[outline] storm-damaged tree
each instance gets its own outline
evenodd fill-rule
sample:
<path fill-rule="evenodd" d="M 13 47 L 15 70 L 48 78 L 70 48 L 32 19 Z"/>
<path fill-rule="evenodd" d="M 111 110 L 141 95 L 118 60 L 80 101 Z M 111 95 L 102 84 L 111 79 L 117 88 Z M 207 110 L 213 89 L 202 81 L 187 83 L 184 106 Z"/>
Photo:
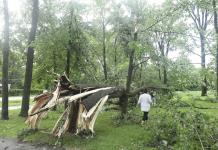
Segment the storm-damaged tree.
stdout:
<path fill-rule="evenodd" d="M 30 94 L 32 78 L 33 63 L 34 55 L 34 48 L 32 44 L 35 39 L 36 32 L 37 28 L 38 17 L 39 11 L 39 1 L 37 0 L 32 0 L 32 7 L 33 5 L 32 16 L 31 29 L 29 35 L 28 43 L 27 54 L 27 58 L 26 67 L 25 76 L 24 87 L 23 91 L 22 104 L 21 109 L 20 116 L 26 117 L 28 115 L 29 105 Z"/>
<path fill-rule="evenodd" d="M 4 22 L 5 20 L 4 29 L 4 34 L 3 51 L 3 57 L 2 74 L 2 112 L 1 119 L 6 120 L 8 120 L 9 119 L 8 114 L 8 68 L 9 50 L 9 21 L 8 6 L 8 2 L 7 0 L 3 0 L 4 10 Z"/>

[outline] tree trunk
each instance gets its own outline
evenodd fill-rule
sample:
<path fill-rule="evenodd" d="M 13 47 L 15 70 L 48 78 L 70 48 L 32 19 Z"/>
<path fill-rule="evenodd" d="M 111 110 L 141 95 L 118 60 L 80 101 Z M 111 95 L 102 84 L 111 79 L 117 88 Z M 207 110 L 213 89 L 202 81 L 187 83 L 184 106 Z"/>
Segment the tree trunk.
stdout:
<path fill-rule="evenodd" d="M 26 69 L 25 74 L 24 88 L 23 93 L 22 103 L 20 115 L 21 116 L 25 117 L 28 116 L 29 104 L 30 93 L 32 78 L 33 63 L 34 55 L 34 49 L 32 45 L 31 46 L 32 42 L 36 39 L 35 38 L 37 27 L 38 18 L 39 10 L 39 1 L 37 0 L 32 0 L 33 6 L 32 17 L 31 30 L 29 34 L 28 44 L 27 55 Z"/>
<path fill-rule="evenodd" d="M 127 113 L 128 103 L 128 96 L 125 94 L 120 97 L 119 98 L 119 103 L 121 110 L 121 118 L 124 119 Z"/>
<path fill-rule="evenodd" d="M 68 132 L 72 133 L 76 133 L 76 127 L 78 118 L 79 108 L 79 102 L 77 101 L 75 102 L 71 102 L 69 105 L 70 109 L 69 116 L 69 125 Z"/>
<path fill-rule="evenodd" d="M 134 66 L 134 58 L 135 50 L 133 49 L 131 49 L 131 51 L 129 55 L 129 63 L 128 72 L 126 84 L 126 89 L 125 93 L 128 94 L 130 91 L 132 81 L 132 77 Z M 121 115 L 124 116 L 127 114 L 128 102 L 128 96 L 125 95 L 125 94 L 121 97 L 120 101 L 121 99 Z M 135 32 L 134 35 L 134 41 L 137 41 L 137 32 Z"/>
<path fill-rule="evenodd" d="M 57 70 L 56 56 L 55 50 L 53 48 L 53 70 L 55 74 Z M 57 110 L 57 106 L 54 106 L 52 110 L 55 111 Z"/>
<path fill-rule="evenodd" d="M 115 37 L 114 46 L 114 61 L 115 75 L 115 85 L 118 86 L 119 84 L 119 79 L 117 69 L 117 36 Z"/>
<path fill-rule="evenodd" d="M 67 57 L 66 70 L 66 75 L 69 79 L 70 71 L 70 64 L 71 54 L 70 50 L 71 51 L 71 46 L 72 48 L 71 43 L 69 40 L 69 46 L 70 48 L 67 49 Z M 66 100 L 65 105 L 65 110 L 68 106 L 68 103 Z"/>
<path fill-rule="evenodd" d="M 9 118 L 8 113 L 8 68 L 9 50 L 9 21 L 8 6 L 8 2 L 7 0 L 3 0 L 4 10 L 4 22 L 5 20 L 4 29 L 4 35 L 3 52 L 3 58 L 2 75 L 2 112 L 1 119 L 6 120 L 10 119 Z"/>
<path fill-rule="evenodd" d="M 133 70 L 134 66 L 133 62 L 134 58 L 134 52 L 136 52 L 132 49 L 129 57 L 129 61 L 128 72 L 126 86 L 126 92 L 128 93 L 130 91 L 132 79 Z"/>
<path fill-rule="evenodd" d="M 103 39 L 102 40 L 103 44 L 102 42 L 103 46 L 103 63 L 104 77 L 106 81 L 107 79 L 107 70 L 106 55 L 106 48 L 105 39 L 106 41 L 105 32 L 105 26 L 104 17 L 103 20 L 102 25 Z"/>
<path fill-rule="evenodd" d="M 70 66 L 71 52 L 70 51 L 72 50 L 68 49 L 67 50 L 67 55 L 66 68 L 66 74 L 69 79 L 70 71 Z"/>
<path fill-rule="evenodd" d="M 139 76 L 140 85 L 141 87 L 143 83 L 142 78 L 143 65 L 141 63 L 140 67 Z"/>
<path fill-rule="evenodd" d="M 202 86 L 202 91 L 201 96 L 207 96 L 207 80 L 205 72 L 206 71 L 205 68 L 206 70 L 205 61 L 205 35 L 201 33 L 200 34 L 201 48 L 201 67 L 203 71 L 203 75 Z"/>
<path fill-rule="evenodd" d="M 71 53 L 73 49 L 73 48 L 72 44 L 73 46 L 72 39 L 72 21 L 73 13 L 71 10 L 71 17 L 69 25 L 69 32 L 68 30 L 69 38 L 67 52 L 67 57 L 66 55 L 67 58 L 65 72 L 66 70 L 66 75 L 69 79 L 70 73 L 70 69 L 71 57 Z M 65 102 L 65 110 L 68 106 L 68 102 Z"/>
<path fill-rule="evenodd" d="M 213 0 L 213 4 L 214 16 L 214 26 L 216 34 L 216 98 L 218 101 L 218 24 L 217 17 L 216 4 L 216 0 Z"/>
<path fill-rule="evenodd" d="M 157 65 L 158 69 L 158 76 L 161 83 L 162 78 L 161 77 L 161 69 L 159 61 Z"/>
<path fill-rule="evenodd" d="M 167 84 L 167 75 L 166 66 L 164 66 L 163 69 L 163 83 L 166 84 Z"/>

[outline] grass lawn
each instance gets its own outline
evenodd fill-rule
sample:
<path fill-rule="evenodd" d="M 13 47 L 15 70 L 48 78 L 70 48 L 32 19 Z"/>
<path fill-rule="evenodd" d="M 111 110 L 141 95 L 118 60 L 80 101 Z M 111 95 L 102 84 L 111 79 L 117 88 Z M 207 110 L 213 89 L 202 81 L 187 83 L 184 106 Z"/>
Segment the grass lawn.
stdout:
<path fill-rule="evenodd" d="M 215 100 L 215 97 L 214 92 L 209 91 L 208 94 L 208 96 L 201 97 L 201 92 L 199 91 L 189 91 L 185 92 L 177 92 L 176 95 L 180 97 L 182 101 L 183 101 L 189 104 L 193 104 L 198 107 L 207 108 L 215 108 L 213 109 L 197 109 L 201 112 L 210 116 L 211 117 L 217 117 L 218 115 L 218 101 Z M 190 108 L 185 108 L 188 109 Z"/>
<path fill-rule="evenodd" d="M 64 135 L 63 142 L 64 147 L 71 147 L 82 149 L 95 150 L 108 149 L 106 150 L 123 149 L 144 149 L 146 141 L 148 134 L 146 130 L 138 123 L 131 123 L 133 124 L 128 123 L 120 125 L 114 124 L 114 117 L 116 117 L 119 112 L 115 111 L 107 111 L 99 114 L 95 126 L 95 137 L 87 139 L 77 136 L 73 136 L 68 134 Z M 27 136 L 23 140 L 28 141 L 35 143 L 42 143 L 53 144 L 58 140 L 49 133 L 61 112 L 59 111 L 53 112 L 53 111 L 49 113 L 48 117 L 44 118 L 41 123 L 40 127 L 40 131 Z M 14 111 L 10 111 L 10 120 L 6 121 L 0 120 L 0 127 L 1 131 L 0 133 L 0 137 L 17 137 L 18 133 L 28 127 L 24 123 L 25 119 L 18 116 L 19 111 L 12 110 Z M 146 147 L 146 149 L 155 149 L 150 147 Z M 136 110 L 137 113 L 141 111 Z"/>

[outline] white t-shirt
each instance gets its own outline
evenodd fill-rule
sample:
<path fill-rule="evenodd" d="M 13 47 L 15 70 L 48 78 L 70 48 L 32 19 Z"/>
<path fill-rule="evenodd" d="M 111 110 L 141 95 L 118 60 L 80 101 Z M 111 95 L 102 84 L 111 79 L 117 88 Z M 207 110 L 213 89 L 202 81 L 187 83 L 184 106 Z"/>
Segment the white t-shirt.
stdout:
<path fill-rule="evenodd" d="M 138 105 L 139 103 L 141 107 L 141 111 L 148 112 L 150 109 L 150 105 L 152 104 L 152 100 L 150 95 L 146 93 L 142 94 L 141 94 L 138 101 Z"/>

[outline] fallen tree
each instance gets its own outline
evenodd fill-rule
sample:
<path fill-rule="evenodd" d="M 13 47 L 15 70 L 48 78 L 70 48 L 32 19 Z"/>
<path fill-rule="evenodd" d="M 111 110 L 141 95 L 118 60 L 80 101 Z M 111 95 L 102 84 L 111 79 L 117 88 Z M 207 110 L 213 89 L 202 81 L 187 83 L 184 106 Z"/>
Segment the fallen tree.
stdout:
<path fill-rule="evenodd" d="M 35 103 L 29 111 L 29 115 L 26 121 L 30 128 L 35 130 L 39 128 L 39 124 L 41 120 L 48 112 L 50 110 L 57 105 L 67 102 L 68 106 L 64 111 L 55 124 L 52 130 L 52 134 L 60 138 L 64 133 L 69 132 L 73 134 L 94 133 L 94 125 L 97 117 L 102 108 L 102 106 L 106 103 L 109 98 L 119 98 L 120 102 L 119 103 L 122 110 L 122 100 L 126 97 L 131 97 L 137 94 L 142 90 L 146 88 L 151 88 L 156 89 L 153 87 L 146 86 L 129 93 L 126 93 L 125 89 L 121 87 L 105 86 L 76 85 L 72 84 L 68 78 L 64 75 L 62 76 L 58 75 L 58 80 L 56 80 L 56 87 L 54 91 L 50 93 L 48 92 L 42 94 L 35 97 Z M 159 88 L 168 89 L 162 87 L 156 87 L 158 90 Z"/>

